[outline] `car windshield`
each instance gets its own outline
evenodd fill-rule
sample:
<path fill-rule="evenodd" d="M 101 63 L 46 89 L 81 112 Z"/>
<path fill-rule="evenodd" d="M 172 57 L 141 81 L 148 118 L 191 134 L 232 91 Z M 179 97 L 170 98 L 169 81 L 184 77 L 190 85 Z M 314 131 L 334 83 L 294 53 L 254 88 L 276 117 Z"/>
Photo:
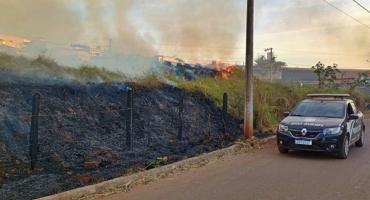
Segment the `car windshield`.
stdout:
<path fill-rule="evenodd" d="M 303 102 L 301 103 L 292 111 L 291 116 L 296 116 L 317 117 L 324 117 L 337 118 L 341 118 L 344 116 L 345 112 L 344 108 L 344 104 L 339 102 L 332 102 L 319 101 L 315 102 Z"/>

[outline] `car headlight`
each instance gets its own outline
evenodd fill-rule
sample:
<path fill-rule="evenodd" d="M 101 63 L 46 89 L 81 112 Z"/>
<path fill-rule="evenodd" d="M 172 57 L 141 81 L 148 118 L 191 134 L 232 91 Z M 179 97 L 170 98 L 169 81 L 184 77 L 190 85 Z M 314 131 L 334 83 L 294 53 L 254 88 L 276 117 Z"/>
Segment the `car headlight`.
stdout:
<path fill-rule="evenodd" d="M 323 134 L 326 135 L 330 135 L 339 134 L 341 131 L 341 127 L 336 127 L 334 128 L 327 128 L 323 130 Z"/>
<path fill-rule="evenodd" d="M 288 126 L 281 124 L 279 124 L 279 131 L 284 132 L 288 132 L 289 128 L 288 130 Z"/>

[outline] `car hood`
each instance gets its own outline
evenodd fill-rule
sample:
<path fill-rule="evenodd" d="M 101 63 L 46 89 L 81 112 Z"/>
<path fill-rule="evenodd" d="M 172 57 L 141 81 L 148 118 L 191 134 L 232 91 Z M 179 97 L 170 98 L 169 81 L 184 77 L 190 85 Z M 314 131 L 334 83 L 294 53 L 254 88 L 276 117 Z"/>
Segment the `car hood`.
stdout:
<path fill-rule="evenodd" d="M 341 125 L 344 119 L 340 118 L 336 118 L 316 117 L 307 117 L 293 116 L 289 116 L 287 117 L 281 121 L 281 124 L 287 125 L 290 129 L 300 129 L 304 128 L 311 129 L 321 129 L 331 127 L 336 127 Z"/>

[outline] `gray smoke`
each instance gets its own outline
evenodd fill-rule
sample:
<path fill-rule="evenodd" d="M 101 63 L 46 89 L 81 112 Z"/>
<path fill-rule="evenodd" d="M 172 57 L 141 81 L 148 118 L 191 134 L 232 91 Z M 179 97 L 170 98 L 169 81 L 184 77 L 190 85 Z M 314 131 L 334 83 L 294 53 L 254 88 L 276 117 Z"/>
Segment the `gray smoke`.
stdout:
<path fill-rule="evenodd" d="M 235 50 L 240 33 L 245 31 L 245 10 L 240 8 L 246 6 L 244 2 L 220 0 L 205 1 L 191 0 L 155 0 L 151 1 L 143 0 L 110 0 L 106 1 L 94 0 L 60 0 L 56 1 L 42 0 L 27 1 L 17 0 L 10 1 L 0 0 L 2 11 L 0 15 L 0 34 L 16 36 L 29 39 L 43 38 L 56 44 L 83 44 L 91 47 L 100 46 L 116 54 L 139 54 L 147 56 L 153 56 L 158 54 L 172 56 L 190 60 L 224 60 L 229 58 Z M 118 58 L 108 61 L 114 68 L 105 67 L 130 73 L 146 71 L 148 61 L 140 62 L 132 62 L 128 65 Z M 52 57 L 58 57 L 58 52 L 52 52 Z M 71 59 L 68 63 L 81 63 Z M 107 60 L 96 63 L 106 65 Z M 112 41 L 111 46 L 108 39 Z"/>

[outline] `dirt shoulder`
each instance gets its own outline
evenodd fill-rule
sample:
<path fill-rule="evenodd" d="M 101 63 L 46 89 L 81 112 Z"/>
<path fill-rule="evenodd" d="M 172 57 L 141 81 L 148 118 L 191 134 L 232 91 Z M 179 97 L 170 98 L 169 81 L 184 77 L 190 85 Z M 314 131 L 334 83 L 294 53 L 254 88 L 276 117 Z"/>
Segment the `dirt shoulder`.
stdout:
<path fill-rule="evenodd" d="M 169 176 L 176 173 L 184 173 L 190 170 L 208 165 L 208 164 L 223 161 L 228 157 L 237 154 L 249 152 L 262 148 L 266 145 L 275 143 L 275 136 L 271 136 L 263 139 L 259 139 L 245 141 L 241 141 L 230 147 L 212 152 L 201 155 L 157 168 L 135 174 L 122 177 L 96 184 L 49 196 L 38 199 L 39 200 L 47 200 L 70 199 L 88 200 L 93 199 L 98 199 L 113 194 L 124 192 L 129 192 L 132 187 L 135 186 L 149 183 Z"/>

